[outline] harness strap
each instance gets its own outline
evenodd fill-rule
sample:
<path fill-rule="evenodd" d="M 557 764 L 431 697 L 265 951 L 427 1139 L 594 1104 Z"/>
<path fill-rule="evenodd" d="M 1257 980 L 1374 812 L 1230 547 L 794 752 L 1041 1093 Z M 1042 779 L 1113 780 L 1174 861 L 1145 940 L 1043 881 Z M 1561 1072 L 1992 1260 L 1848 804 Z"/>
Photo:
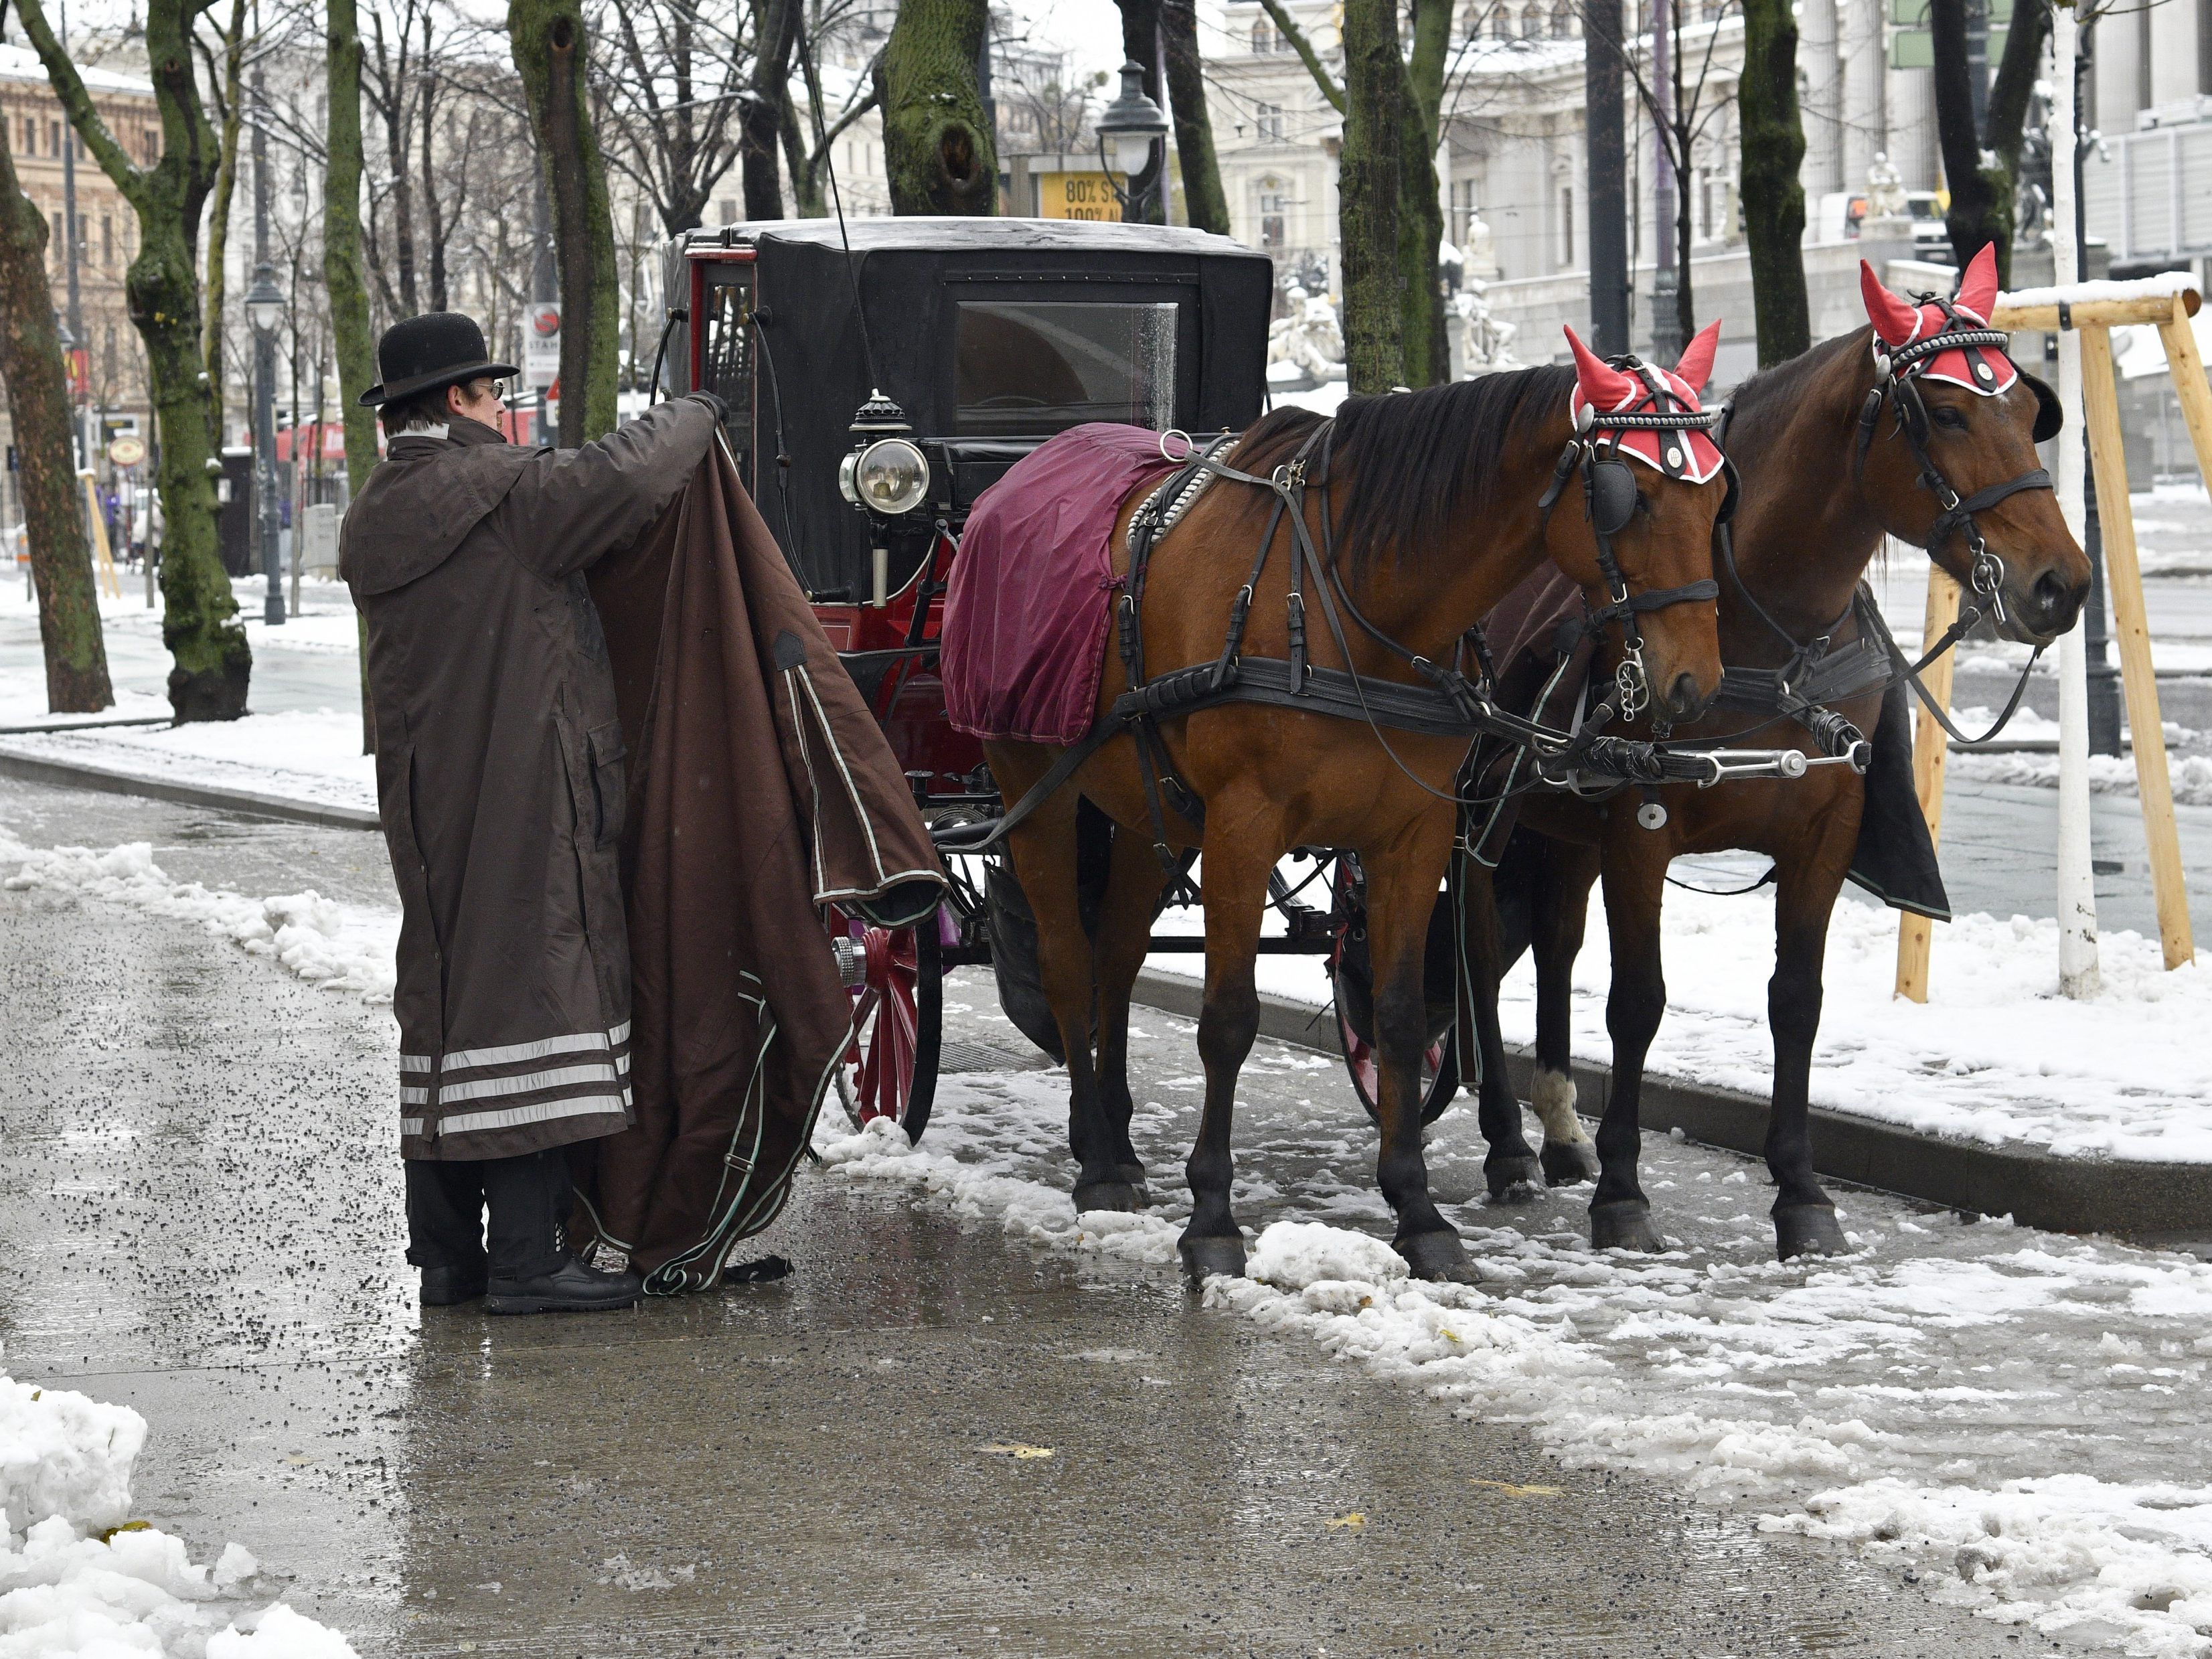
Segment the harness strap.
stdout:
<path fill-rule="evenodd" d="M 1972 527 L 1973 516 L 1993 507 L 2014 494 L 2033 489 L 2054 489 L 2054 483 L 2047 470 L 2037 468 L 2004 483 L 1990 485 L 1964 498 L 1942 514 L 1931 523 L 1927 542 L 1931 551 L 1954 530 Z M 1933 474 L 1920 480 L 1924 487 L 1936 489 L 1945 482 Z"/>

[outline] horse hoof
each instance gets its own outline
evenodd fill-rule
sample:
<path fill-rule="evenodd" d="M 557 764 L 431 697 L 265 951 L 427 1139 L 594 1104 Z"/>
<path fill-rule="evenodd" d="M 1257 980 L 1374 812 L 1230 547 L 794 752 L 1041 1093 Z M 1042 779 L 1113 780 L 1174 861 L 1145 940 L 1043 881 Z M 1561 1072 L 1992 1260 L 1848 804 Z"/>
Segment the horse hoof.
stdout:
<path fill-rule="evenodd" d="M 1555 1187 L 1596 1181 L 1601 1170 L 1594 1145 L 1587 1141 L 1568 1142 L 1547 1141 L 1540 1152 L 1540 1161 L 1546 1184 Z"/>
<path fill-rule="evenodd" d="M 1133 1212 L 1144 1207 L 1149 1200 L 1143 1188 L 1127 1181 L 1119 1178 L 1077 1186 L 1073 1194 L 1074 1207 L 1079 1213 L 1097 1211 Z"/>
<path fill-rule="evenodd" d="M 1187 1233 L 1178 1241 L 1178 1249 L 1187 1277 L 1195 1285 L 1215 1273 L 1240 1278 L 1245 1272 L 1246 1255 L 1242 1236 L 1200 1236 Z"/>
<path fill-rule="evenodd" d="M 1116 1178 L 1132 1188 L 1137 1194 L 1137 1201 L 1140 1206 L 1149 1206 L 1151 1200 L 1146 1185 L 1147 1172 L 1144 1165 L 1139 1163 L 1130 1162 L 1116 1164 Z"/>
<path fill-rule="evenodd" d="M 1449 1228 L 1404 1237 L 1395 1241 L 1394 1247 L 1407 1261 L 1413 1276 L 1426 1280 L 1472 1284 L 1480 1282 L 1474 1267 L 1456 1232 Z"/>
<path fill-rule="evenodd" d="M 1659 1253 L 1664 1248 L 1650 1221 L 1649 1202 L 1638 1200 L 1593 1203 L 1590 1207 L 1590 1237 L 1594 1249 L 1620 1249 L 1647 1253 Z"/>
<path fill-rule="evenodd" d="M 1490 1198 L 1493 1200 L 1504 1200 L 1517 1188 L 1524 1189 L 1522 1196 L 1532 1195 L 1533 1190 L 1543 1184 L 1544 1172 L 1536 1154 L 1495 1157 L 1486 1160 L 1484 1169 Z"/>
<path fill-rule="evenodd" d="M 1826 1257 L 1849 1254 L 1851 1249 L 1837 1221 L 1832 1206 L 1814 1203 L 1778 1208 L 1771 1212 L 1777 1235 L 1778 1259 L 1785 1261 L 1799 1256 Z"/>

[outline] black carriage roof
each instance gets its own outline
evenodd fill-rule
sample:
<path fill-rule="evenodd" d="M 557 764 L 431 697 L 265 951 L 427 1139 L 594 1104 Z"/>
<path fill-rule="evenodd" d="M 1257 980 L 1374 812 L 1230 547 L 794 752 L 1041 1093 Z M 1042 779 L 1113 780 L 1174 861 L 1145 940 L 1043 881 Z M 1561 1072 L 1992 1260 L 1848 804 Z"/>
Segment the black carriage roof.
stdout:
<path fill-rule="evenodd" d="M 842 236 L 836 218 L 769 221 L 690 233 L 689 246 L 743 246 L 766 243 L 840 247 L 848 237 L 854 253 L 879 252 L 1057 251 L 1105 253 L 1261 256 L 1232 239 L 1182 227 L 1006 217 L 947 217 L 916 216 L 848 218 Z"/>

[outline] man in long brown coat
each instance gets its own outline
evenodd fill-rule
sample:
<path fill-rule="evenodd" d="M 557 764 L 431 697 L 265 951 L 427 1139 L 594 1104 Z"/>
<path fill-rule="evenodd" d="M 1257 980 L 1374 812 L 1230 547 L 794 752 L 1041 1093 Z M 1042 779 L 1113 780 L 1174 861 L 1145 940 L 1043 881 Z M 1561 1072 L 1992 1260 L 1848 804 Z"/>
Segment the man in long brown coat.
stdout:
<path fill-rule="evenodd" d="M 496 428 L 507 365 L 489 362 L 480 329 L 464 315 L 433 313 L 395 325 L 379 343 L 381 384 L 365 394 L 389 434 L 388 453 L 346 516 L 340 568 L 366 621 L 381 818 L 403 905 L 394 1009 L 400 1027 L 399 1119 L 412 1261 L 427 1305 L 486 1298 L 489 1311 L 513 1313 L 628 1307 L 640 1292 L 635 1274 L 594 1270 L 568 1249 L 562 1226 L 572 1201 L 564 1147 L 622 1130 L 629 1121 L 630 986 L 617 858 L 624 800 L 623 748 L 605 640 L 581 574 L 599 559 L 632 544 L 670 502 L 708 452 L 722 406 L 709 395 L 672 401 L 577 451 L 533 451 L 510 445 Z"/>

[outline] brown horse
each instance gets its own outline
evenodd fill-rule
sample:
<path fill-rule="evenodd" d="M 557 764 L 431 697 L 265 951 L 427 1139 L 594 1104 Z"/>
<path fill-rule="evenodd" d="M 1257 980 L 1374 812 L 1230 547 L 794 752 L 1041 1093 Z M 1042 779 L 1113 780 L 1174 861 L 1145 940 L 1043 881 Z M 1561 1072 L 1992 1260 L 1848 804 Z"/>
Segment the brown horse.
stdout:
<path fill-rule="evenodd" d="M 1128 1132 L 1127 1009 L 1166 875 L 1154 841 L 1201 852 L 1207 971 L 1197 1042 L 1207 1077 L 1202 1125 L 1187 1170 L 1194 1206 L 1180 1250 L 1191 1275 L 1242 1272 L 1244 1243 L 1231 1208 L 1231 1125 L 1238 1072 L 1256 1036 L 1255 950 L 1271 870 L 1299 845 L 1351 849 L 1366 869 L 1382 1071 L 1379 1184 L 1398 1215 L 1397 1248 L 1423 1276 L 1463 1279 L 1471 1270 L 1459 1237 L 1430 1199 L 1419 1130 L 1419 1060 L 1426 1043 L 1420 970 L 1429 912 L 1454 837 L 1453 781 L 1468 740 L 1263 704 L 1230 702 L 1160 721 L 1165 758 L 1197 801 L 1202 824 L 1170 806 L 1159 827 L 1136 744 L 1115 738 L 1007 835 L 1013 866 L 1037 921 L 1041 977 L 1067 1055 L 1078 1209 L 1132 1209 L 1146 1200 Z M 1581 369 L 1545 366 L 1422 392 L 1349 399 L 1331 424 L 1304 410 L 1278 410 L 1229 451 L 1227 465 L 1274 489 L 1217 481 L 1156 545 L 1141 591 L 1141 661 L 1151 677 L 1216 660 L 1263 538 L 1270 551 L 1250 583 L 1245 659 L 1291 658 L 1292 513 L 1303 522 L 1310 558 L 1340 575 L 1342 599 L 1407 656 L 1360 628 L 1322 626 L 1321 581 L 1309 578 L 1312 667 L 1354 671 L 1370 688 L 1419 686 L 1416 665 L 1450 663 L 1464 632 L 1547 556 L 1594 596 L 1611 592 L 1582 489 L 1542 506 L 1568 447 L 1613 444 L 1603 412 L 1654 404 L 1645 387 L 1591 358 L 1575 342 Z M 1657 704 L 1686 720 L 1705 706 L 1720 676 L 1713 605 L 1703 596 L 1668 603 L 1662 591 L 1710 580 L 1711 533 L 1727 486 L 1618 464 L 1638 483 L 1610 550 L 1630 592 L 1663 602 L 1641 613 L 1647 683 Z M 1092 935 L 1078 898 L 1079 808 L 1087 800 L 1116 826 Z M 1020 801 L 1066 750 L 1010 739 L 985 744 L 1005 799 Z M 1711 337 L 1699 340 L 1670 382 L 1691 409 L 1712 359 Z M 1109 660 L 1097 707 L 1103 720 L 1130 680 L 1125 665 Z M 1141 491 L 1123 502 L 1112 543 L 1118 572 L 1127 574 L 1127 533 Z"/>
<path fill-rule="evenodd" d="M 1812 1164 L 1807 1099 L 1829 915 L 1852 860 L 1866 791 L 1863 777 L 1838 764 L 1785 787 L 1743 781 L 1662 790 L 1663 826 L 1642 828 L 1634 794 L 1598 805 L 1555 794 L 1531 797 L 1495 878 L 1472 881 L 1466 942 L 1482 1058 L 1481 1110 L 1492 1189 L 1538 1173 L 1506 1076 L 1497 1020 L 1496 981 L 1527 944 L 1534 946 L 1538 1002 L 1534 1107 L 1547 1131 L 1540 1170 L 1554 1184 L 1598 1175 L 1590 1212 L 1593 1244 L 1652 1250 L 1659 1245 L 1637 1176 L 1638 1098 L 1645 1056 L 1666 1006 L 1659 923 L 1668 862 L 1680 854 L 1739 848 L 1765 853 L 1775 862 L 1777 958 L 1768 1005 L 1776 1054 L 1765 1158 L 1779 1189 L 1772 1210 L 1779 1256 L 1839 1253 L 1847 1247 Z M 1885 533 L 1922 547 L 1967 591 L 2011 638 L 2046 645 L 2072 625 L 2088 588 L 2089 568 L 2039 470 L 2034 442 L 2057 431 L 2056 399 L 2009 362 L 1996 343 L 1932 349 L 1980 332 L 1996 292 L 1993 263 L 1976 260 L 1954 305 L 1907 303 L 1863 273 L 1872 325 L 1753 378 L 1734 394 L 1726 438 L 1742 489 L 1733 532 L 1736 580 L 1723 559 L 1719 635 L 1732 683 L 1743 667 L 1807 673 L 1815 664 L 1796 647 L 1825 637 L 1841 653 L 1860 635 L 1852 595 Z M 1590 885 L 1601 873 L 1612 951 L 1612 1082 L 1592 1160 L 1576 1113 L 1570 1063 L 1570 975 L 1583 936 Z M 1760 714 L 1721 707 L 1674 736 L 1716 738 L 1759 725 Z M 1880 680 L 1832 706 L 1871 737 L 1883 708 Z M 1755 742 L 1804 741 L 1796 724 L 1764 726 Z M 1500 912 L 1514 915 L 1516 937 L 1504 937 Z"/>

